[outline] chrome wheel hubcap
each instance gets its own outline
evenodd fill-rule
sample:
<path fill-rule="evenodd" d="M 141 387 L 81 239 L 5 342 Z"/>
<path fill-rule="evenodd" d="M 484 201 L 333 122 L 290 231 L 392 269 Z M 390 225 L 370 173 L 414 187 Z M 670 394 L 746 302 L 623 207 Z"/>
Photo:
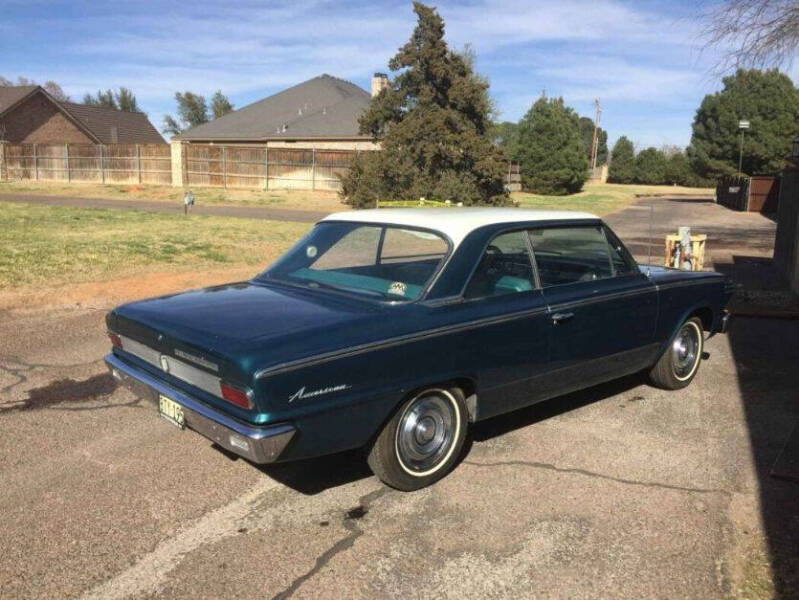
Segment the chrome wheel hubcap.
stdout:
<path fill-rule="evenodd" d="M 454 441 L 456 416 L 454 407 L 449 400 L 438 392 L 432 392 L 416 399 L 405 411 L 400 421 L 397 433 L 397 449 L 399 457 L 404 466 L 412 472 L 420 474 L 433 468 L 446 456 Z"/>
<path fill-rule="evenodd" d="M 679 378 L 683 379 L 689 376 L 693 370 L 698 359 L 699 349 L 700 345 L 699 334 L 696 327 L 691 324 L 685 324 L 679 332 L 672 345 L 672 362 L 675 375 Z"/>

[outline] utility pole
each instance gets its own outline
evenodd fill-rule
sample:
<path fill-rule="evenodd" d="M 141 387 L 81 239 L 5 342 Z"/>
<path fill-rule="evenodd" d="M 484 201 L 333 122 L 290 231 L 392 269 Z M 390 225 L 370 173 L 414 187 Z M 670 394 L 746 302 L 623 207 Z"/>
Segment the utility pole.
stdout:
<path fill-rule="evenodd" d="M 744 139 L 745 130 L 750 127 L 750 122 L 747 120 L 739 120 L 739 129 L 741 133 L 740 143 L 739 150 L 739 163 L 738 167 L 739 178 L 742 177 L 742 158 Z"/>
<path fill-rule="evenodd" d="M 598 133 L 601 109 L 600 99 L 595 99 L 595 112 L 594 129 L 591 150 L 591 160 L 592 176 L 596 166 L 598 151 Z"/>

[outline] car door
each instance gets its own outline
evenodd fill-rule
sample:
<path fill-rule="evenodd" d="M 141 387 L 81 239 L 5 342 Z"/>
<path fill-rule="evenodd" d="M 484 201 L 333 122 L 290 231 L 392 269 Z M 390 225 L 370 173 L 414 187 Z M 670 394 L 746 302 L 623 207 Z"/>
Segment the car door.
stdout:
<path fill-rule="evenodd" d="M 543 295 L 549 309 L 549 323 L 550 377 L 545 384 L 552 393 L 564 393 L 637 371 L 645 367 L 656 351 L 654 332 L 657 309 L 657 291 L 647 276 L 640 272 L 630 255 L 614 235 L 601 224 L 538 228 L 530 230 L 530 239 Z"/>
<path fill-rule="evenodd" d="M 500 413 L 534 402 L 538 388 L 534 381 L 545 374 L 548 362 L 548 333 L 550 321 L 546 304 L 534 273 L 526 230 L 499 233 L 491 240 L 474 270 L 464 291 L 462 303 L 455 309 L 464 315 L 464 320 L 473 324 L 460 339 L 461 346 L 459 352 L 473 364 L 478 378 L 480 419 Z"/>

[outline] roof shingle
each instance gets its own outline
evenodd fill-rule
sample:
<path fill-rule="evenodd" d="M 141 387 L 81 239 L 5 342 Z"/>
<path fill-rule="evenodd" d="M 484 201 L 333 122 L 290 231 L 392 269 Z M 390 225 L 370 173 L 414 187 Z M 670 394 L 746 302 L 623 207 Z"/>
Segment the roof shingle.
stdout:
<path fill-rule="evenodd" d="M 62 102 L 61 106 L 88 129 L 104 144 L 130 144 L 165 143 L 164 139 L 150 122 L 146 114 L 137 112 L 122 111 L 104 107 L 86 105 L 68 102 Z"/>
<path fill-rule="evenodd" d="M 369 138 L 359 134 L 358 119 L 370 102 L 370 94 L 358 86 L 338 78 L 323 74 L 235 111 L 208 123 L 193 128 L 179 135 L 177 139 L 189 141 L 257 141 L 267 139 L 352 138 Z"/>

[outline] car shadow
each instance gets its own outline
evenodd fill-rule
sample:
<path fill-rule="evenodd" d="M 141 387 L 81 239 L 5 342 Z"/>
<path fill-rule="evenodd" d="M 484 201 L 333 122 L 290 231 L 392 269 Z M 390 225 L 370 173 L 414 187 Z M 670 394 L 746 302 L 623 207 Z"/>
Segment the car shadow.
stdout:
<path fill-rule="evenodd" d="M 625 392 L 645 383 L 645 374 L 639 373 L 565 395 L 556 397 L 536 404 L 478 422 L 471 427 L 470 436 L 474 442 L 480 443 L 542 421 Z"/>
<path fill-rule="evenodd" d="M 349 451 L 331 455 L 285 463 L 258 465 L 252 465 L 271 478 L 305 495 L 314 495 L 333 488 L 374 476 L 367 464 L 365 452 L 361 449 Z"/>
<path fill-rule="evenodd" d="M 642 384 L 645 378 L 641 373 L 539 403 L 474 424 L 470 429 L 454 468 L 468 457 L 474 443 L 478 444 L 544 420 L 627 391 Z M 333 488 L 374 476 L 366 463 L 366 453 L 363 448 L 342 453 L 293 462 L 252 466 L 273 479 L 305 495 L 314 495 Z M 217 450 L 234 460 L 239 457 L 214 444 Z"/>

